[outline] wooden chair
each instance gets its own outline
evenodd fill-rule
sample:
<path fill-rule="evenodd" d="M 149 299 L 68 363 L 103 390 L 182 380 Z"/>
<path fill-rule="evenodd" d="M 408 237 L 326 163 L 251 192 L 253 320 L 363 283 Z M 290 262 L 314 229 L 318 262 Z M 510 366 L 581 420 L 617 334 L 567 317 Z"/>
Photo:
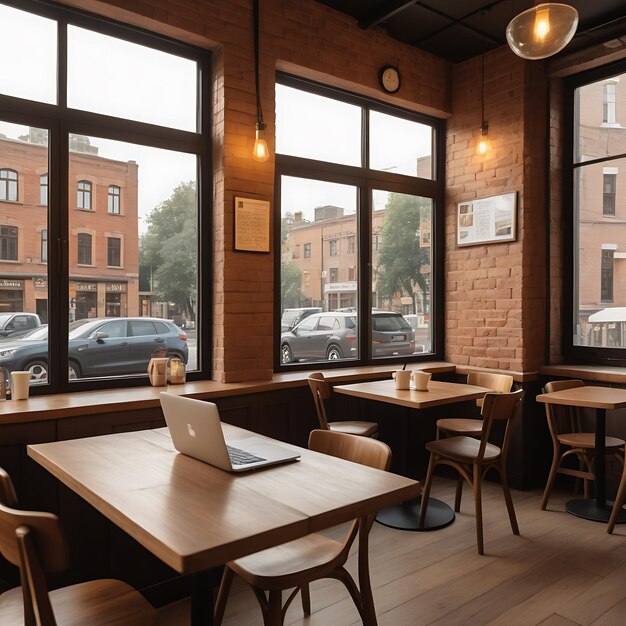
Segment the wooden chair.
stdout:
<path fill-rule="evenodd" d="M 487 470 L 494 468 L 499 472 L 507 508 L 513 533 L 518 535 L 519 531 L 507 478 L 506 465 L 511 432 L 510 423 L 515 414 L 523 394 L 522 390 L 509 393 L 489 393 L 485 395 L 481 413 L 483 417 L 481 436 L 480 440 L 467 436 L 458 436 L 441 439 L 426 444 L 426 449 L 430 451 L 430 459 L 422 496 L 419 527 L 423 527 L 428 505 L 429 495 L 435 467 L 439 465 L 448 465 L 456 469 L 461 477 L 473 486 L 475 500 L 477 545 L 479 554 L 484 554 L 483 539 L 481 485 Z M 502 448 L 488 442 L 495 421 L 504 422 L 506 425 Z"/>
<path fill-rule="evenodd" d="M 140 594 L 123 582 L 115 580 L 101 580 L 83 583 L 48 592 L 45 580 L 45 572 L 56 572 L 65 569 L 68 564 L 67 548 L 56 516 L 52 514 L 17 510 L 13 507 L 16 503 L 15 491 L 8 475 L 0 469 L 0 553 L 10 562 L 19 567 L 22 586 L 9 590 L 0 596 L 0 624 L 15 626 L 144 626 L 156 624 L 157 612 Z"/>
<path fill-rule="evenodd" d="M 359 612 L 364 624 L 376 623 L 370 589 L 358 589 L 353 579 L 344 567 L 357 532 L 366 538 L 374 519 L 374 515 L 353 521 L 343 542 L 339 542 L 320 535 L 313 534 L 227 563 L 217 598 L 215 617 L 215 626 L 221 625 L 234 574 L 239 575 L 251 586 L 260 604 L 266 626 L 277 626 L 282 624 L 288 607 L 300 590 L 303 609 L 306 615 L 311 613 L 309 583 L 322 578 L 335 578 L 346 586 Z M 374 439 L 325 430 L 313 430 L 309 439 L 309 449 L 386 471 L 391 462 L 391 451 L 387 445 Z M 359 541 L 359 568 L 368 567 L 367 542 Z M 296 588 L 282 605 L 282 590 Z M 264 594 L 269 591 L 269 598 Z"/>
<path fill-rule="evenodd" d="M 623 506 L 626 499 L 626 465 L 625 465 L 622 472 L 622 476 L 620 482 L 607 528 L 607 533 L 612 534 L 619 514 Z M 621 450 L 624 457 L 622 457 L 622 463 L 626 458 L 626 447 Z"/>
<path fill-rule="evenodd" d="M 557 406 L 546 403 L 545 407 L 547 420 L 553 446 L 553 458 L 541 505 L 542 510 L 546 509 L 557 473 L 584 479 L 584 492 L 585 498 L 589 498 L 590 488 L 590 481 L 594 480 L 593 467 L 593 456 L 595 449 L 595 432 L 581 432 L 580 417 L 577 407 Z M 582 380 L 566 380 L 546 383 L 543 393 L 548 393 L 585 386 Z M 616 456 L 620 447 L 624 445 L 624 440 L 607 436 L 605 439 L 606 453 Z M 579 464 L 579 469 L 573 469 L 561 466 L 562 461 L 569 456 L 577 457 Z M 567 412 L 566 420 L 556 411 Z M 567 449 L 562 453 L 562 447 Z"/>
<path fill-rule="evenodd" d="M 482 428 L 482 420 L 478 419 L 464 418 L 443 418 L 436 421 L 437 431 L 436 438 L 439 439 L 442 432 L 448 436 L 461 435 L 479 437 L 481 436 Z M 514 381 L 512 376 L 492 373 L 472 372 L 467 376 L 467 384 L 487 388 L 494 392 L 503 393 L 510 393 Z M 475 402 L 480 409 L 482 407 L 483 399 L 479 398 Z"/>
<path fill-rule="evenodd" d="M 332 387 L 325 379 L 323 373 L 312 373 L 308 378 L 308 383 L 312 392 L 315 406 L 320 426 L 320 429 L 361 436 L 378 438 L 378 425 L 376 422 L 356 421 L 335 421 L 329 422 L 328 417 L 328 406 L 333 392 Z"/>

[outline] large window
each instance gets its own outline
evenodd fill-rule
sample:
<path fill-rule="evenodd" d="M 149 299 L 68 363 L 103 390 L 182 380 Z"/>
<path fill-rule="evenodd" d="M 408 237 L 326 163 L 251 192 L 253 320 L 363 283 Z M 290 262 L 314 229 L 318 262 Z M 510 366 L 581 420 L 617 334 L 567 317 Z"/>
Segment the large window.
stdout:
<path fill-rule="evenodd" d="M 9 60 L 0 74 L 0 201 L 0 268 L 5 287 L 0 293 L 0 310 L 35 313 L 50 326 L 43 328 L 27 359 L 23 354 L 0 355 L 0 367 L 31 370 L 31 381 L 54 391 L 145 383 L 146 369 L 156 344 L 186 361 L 190 379 L 209 376 L 208 299 L 211 285 L 209 242 L 199 238 L 200 224 L 210 234 L 210 55 L 205 51 L 51 3 L 20 0 L 2 0 L 0 7 L 0 57 Z M 139 342 L 131 321 L 141 318 L 153 330 Z M 47 258 L 55 259 L 55 273 L 47 275 Z M 116 327 L 102 325 L 109 316 L 119 318 Z M 169 321 L 158 326 L 149 320 L 159 317 Z M 21 203 L 18 214 L 9 202 Z M 24 47 L 24 41 L 34 41 L 38 44 Z"/>
<path fill-rule="evenodd" d="M 620 87 L 626 79 L 626 66 L 622 65 L 621 71 L 604 69 L 575 77 L 569 82 L 568 105 L 572 123 L 570 148 L 571 160 L 568 165 L 572 207 L 572 236 L 565 254 L 573 256 L 571 280 L 566 281 L 566 289 L 571 285 L 571 307 L 565 310 L 571 321 L 571 341 L 565 342 L 566 353 L 573 358 L 617 363 L 626 359 L 626 204 L 621 201 L 626 195 L 622 172 L 626 171 L 626 131 L 619 123 L 626 115 L 626 93 Z"/>
<path fill-rule="evenodd" d="M 436 303 L 441 294 L 439 281 L 434 280 L 435 259 L 431 247 L 431 233 L 440 232 L 441 222 L 435 223 L 436 207 L 441 205 L 441 173 L 437 169 L 436 149 L 441 150 L 441 126 L 436 120 L 281 74 L 276 86 L 277 199 L 279 222 L 276 227 L 280 281 L 276 309 L 276 363 L 278 368 L 311 368 L 313 363 L 353 360 L 362 363 L 383 359 L 402 360 L 419 359 L 422 354 L 432 357 L 441 338 L 439 325 L 436 336 L 433 314 L 443 314 Z"/>

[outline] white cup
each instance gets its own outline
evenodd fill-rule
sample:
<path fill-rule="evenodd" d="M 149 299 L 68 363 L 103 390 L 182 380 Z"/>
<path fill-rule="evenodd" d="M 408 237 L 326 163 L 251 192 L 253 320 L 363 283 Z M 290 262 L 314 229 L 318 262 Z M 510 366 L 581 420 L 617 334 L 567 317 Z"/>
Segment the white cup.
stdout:
<path fill-rule="evenodd" d="M 428 372 L 418 371 L 413 371 L 412 376 L 414 383 L 416 391 L 428 391 L 428 385 L 431 378 L 432 374 Z"/>
<path fill-rule="evenodd" d="M 392 373 L 392 376 L 395 380 L 395 388 L 401 390 L 406 390 L 410 389 L 411 373 L 410 371 L 402 370 L 397 370 Z"/>
<path fill-rule="evenodd" d="M 11 376 L 12 381 L 11 388 L 11 398 L 17 400 L 28 399 L 29 395 L 30 373 L 29 371 L 12 371 Z"/>

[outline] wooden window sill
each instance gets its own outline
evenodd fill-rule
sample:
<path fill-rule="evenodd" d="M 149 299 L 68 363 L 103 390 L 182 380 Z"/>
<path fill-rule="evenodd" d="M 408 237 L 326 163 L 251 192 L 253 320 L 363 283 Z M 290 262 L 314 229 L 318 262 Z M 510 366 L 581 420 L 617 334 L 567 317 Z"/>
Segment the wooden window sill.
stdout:
<path fill-rule="evenodd" d="M 543 366 L 540 370 L 540 374 L 546 377 L 557 376 L 555 377 L 573 378 L 592 381 L 611 383 L 626 384 L 626 368 L 622 367 L 612 366 L 578 365 L 571 365 L 562 364 L 558 365 Z"/>

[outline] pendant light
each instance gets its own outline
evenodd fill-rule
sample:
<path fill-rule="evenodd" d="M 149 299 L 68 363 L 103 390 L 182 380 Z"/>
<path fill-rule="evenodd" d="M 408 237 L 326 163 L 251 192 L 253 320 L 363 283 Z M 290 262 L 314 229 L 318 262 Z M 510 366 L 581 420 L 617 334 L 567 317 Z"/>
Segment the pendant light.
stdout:
<path fill-rule="evenodd" d="M 484 93 L 485 89 L 485 56 L 483 52 L 482 59 L 481 84 L 481 124 L 480 131 L 481 133 L 478 145 L 478 155 L 485 155 L 488 150 L 488 129 L 489 127 L 488 123 L 485 119 L 485 110 L 484 112 L 485 97 Z"/>
<path fill-rule="evenodd" d="M 253 151 L 253 160 L 260 162 L 264 162 L 268 160 L 270 155 L 265 136 L 266 125 L 263 119 L 263 115 L 260 97 L 259 80 L 259 0 L 253 0 L 254 49 L 255 75 L 256 105 L 257 103 L 257 117 L 255 141 Z"/>
<path fill-rule="evenodd" d="M 572 40 L 578 25 L 578 11 L 573 7 L 567 4 L 547 2 L 539 4 L 521 13 L 511 20 L 506 29 L 506 39 L 513 52 L 524 59 L 537 60 L 552 56 L 562 50 Z"/>

